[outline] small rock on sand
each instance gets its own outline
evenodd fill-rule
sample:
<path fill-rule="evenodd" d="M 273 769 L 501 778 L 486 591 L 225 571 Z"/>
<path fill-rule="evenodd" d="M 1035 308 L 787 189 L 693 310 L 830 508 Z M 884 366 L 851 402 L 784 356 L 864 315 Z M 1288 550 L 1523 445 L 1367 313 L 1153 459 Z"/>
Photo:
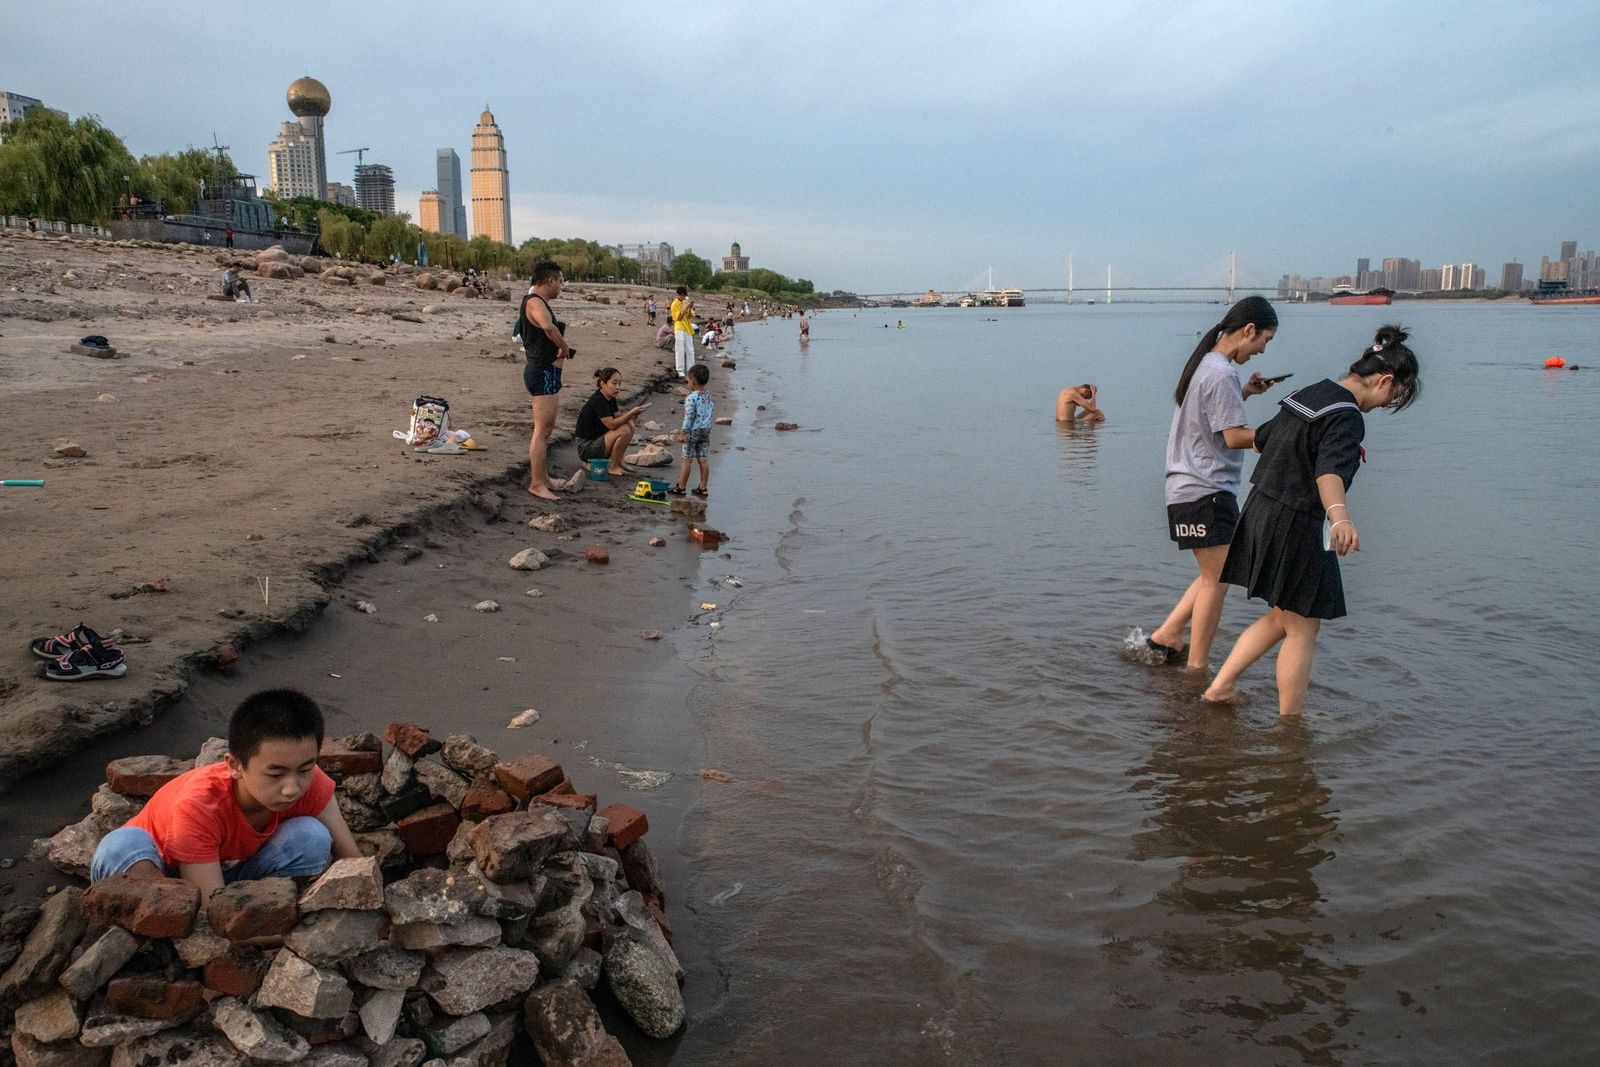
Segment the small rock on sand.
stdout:
<path fill-rule="evenodd" d="M 585 549 L 585 561 L 591 564 L 602 565 L 609 563 L 609 554 L 607 550 L 598 546 L 591 546 Z"/>
<path fill-rule="evenodd" d="M 536 588 L 532 588 L 527 590 L 525 595 L 531 598 L 543 597 L 543 591 Z"/>
<path fill-rule="evenodd" d="M 648 640 L 659 640 L 662 636 L 661 631 L 654 629 L 648 629 L 642 632 L 643 639 Z"/>
<path fill-rule="evenodd" d="M 725 416 L 723 417 L 718 417 L 713 420 L 716 425 L 731 425 L 734 420 L 730 417 Z"/>
<path fill-rule="evenodd" d="M 87 450 L 82 446 L 70 441 L 64 441 L 54 446 L 53 451 L 55 455 L 70 458 L 81 458 L 88 455 Z"/>
<path fill-rule="evenodd" d="M 517 553 L 509 560 L 508 565 L 513 569 L 534 571 L 544 568 L 549 562 L 548 556 L 535 548 L 528 548 Z"/>
<path fill-rule="evenodd" d="M 376 613 L 378 609 L 375 605 L 368 601 L 362 600 L 357 600 L 354 605 L 355 610 L 362 613 L 369 614 Z"/>
<path fill-rule="evenodd" d="M 652 537 L 647 544 L 652 547 L 661 547 L 665 546 L 666 542 L 662 537 Z"/>
<path fill-rule="evenodd" d="M 429 623 L 436 623 L 440 620 L 437 615 L 433 613 L 430 613 L 424 617 L 423 621 Z"/>
<path fill-rule="evenodd" d="M 516 729 L 525 728 L 533 725 L 539 721 L 541 715 L 536 709 L 528 708 L 513 717 L 507 724 L 507 729 Z"/>
<path fill-rule="evenodd" d="M 530 528 L 546 532 L 555 532 L 561 530 L 565 525 L 562 516 L 556 513 L 549 513 L 531 518 L 527 524 Z"/>
<path fill-rule="evenodd" d="M 473 605 L 473 610 L 482 613 L 490 613 L 500 611 L 500 606 L 495 600 L 483 600 Z"/>

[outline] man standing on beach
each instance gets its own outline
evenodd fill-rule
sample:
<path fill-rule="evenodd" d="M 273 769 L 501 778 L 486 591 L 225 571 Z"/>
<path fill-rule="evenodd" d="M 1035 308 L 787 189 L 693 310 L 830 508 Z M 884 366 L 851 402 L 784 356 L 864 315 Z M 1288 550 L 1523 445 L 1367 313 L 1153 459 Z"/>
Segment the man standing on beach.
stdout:
<path fill-rule="evenodd" d="M 531 399 L 534 426 L 529 445 L 531 494 L 544 500 L 555 500 L 554 485 L 550 480 L 547 461 L 548 443 L 558 411 L 562 369 L 573 353 L 564 337 L 564 324 L 555 318 L 549 302 L 560 295 L 564 279 L 560 267 L 552 261 L 542 261 L 535 265 L 529 290 L 523 299 L 521 313 L 521 332 L 527 359 L 524 369 L 524 382 Z"/>
<path fill-rule="evenodd" d="M 677 295 L 670 307 L 669 312 L 674 328 L 674 351 L 677 374 L 681 378 L 686 378 L 689 367 L 695 363 L 694 332 L 693 320 L 694 306 L 688 297 L 688 288 L 679 285 L 676 291 Z"/>

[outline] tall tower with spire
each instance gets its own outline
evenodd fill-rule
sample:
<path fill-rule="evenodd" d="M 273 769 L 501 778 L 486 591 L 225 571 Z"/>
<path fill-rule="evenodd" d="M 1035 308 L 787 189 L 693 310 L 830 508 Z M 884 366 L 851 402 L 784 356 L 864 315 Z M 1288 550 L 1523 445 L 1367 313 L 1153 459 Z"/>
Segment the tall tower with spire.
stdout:
<path fill-rule="evenodd" d="M 472 133 L 470 178 L 472 199 L 472 236 L 485 235 L 496 241 L 511 245 L 509 202 L 509 174 L 503 135 L 487 105 Z"/>

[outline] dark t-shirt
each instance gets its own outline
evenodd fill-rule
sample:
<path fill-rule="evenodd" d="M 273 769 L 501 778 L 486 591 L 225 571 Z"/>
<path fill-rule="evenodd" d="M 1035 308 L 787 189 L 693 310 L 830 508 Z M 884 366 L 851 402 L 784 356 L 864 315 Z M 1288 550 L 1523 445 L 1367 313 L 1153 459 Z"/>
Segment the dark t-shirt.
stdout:
<path fill-rule="evenodd" d="M 521 313 L 523 319 L 522 335 L 527 361 L 540 371 L 554 368 L 558 348 L 549 338 L 543 330 L 527 314 L 528 305 L 534 300 L 542 302 L 558 330 L 564 336 L 564 324 L 555 319 L 547 301 L 536 294 L 530 293 L 524 297 Z"/>
<path fill-rule="evenodd" d="M 600 417 L 614 418 L 618 412 L 618 402 L 614 399 L 608 399 L 597 389 L 584 405 L 577 418 L 575 429 L 575 436 L 581 440 L 593 440 L 603 437 L 608 431 Z"/>
<path fill-rule="evenodd" d="M 1261 456 L 1250 478 L 1255 489 L 1297 510 L 1322 518 L 1323 510 L 1315 479 L 1327 473 L 1339 474 L 1347 491 L 1361 463 L 1361 443 L 1364 437 L 1364 419 L 1350 392 L 1329 379 L 1295 392 L 1280 402 L 1280 412 L 1256 430 L 1255 443 Z"/>

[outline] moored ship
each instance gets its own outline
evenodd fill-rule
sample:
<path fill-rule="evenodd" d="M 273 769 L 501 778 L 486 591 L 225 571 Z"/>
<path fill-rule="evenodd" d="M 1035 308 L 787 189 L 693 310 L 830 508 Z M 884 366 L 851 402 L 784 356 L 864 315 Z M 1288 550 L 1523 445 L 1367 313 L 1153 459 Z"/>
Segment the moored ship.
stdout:
<path fill-rule="evenodd" d="M 1600 304 L 1600 289 L 1569 289 L 1566 282 L 1546 282 L 1540 282 L 1538 290 L 1529 294 L 1530 302 L 1535 305 L 1593 305 Z"/>
<path fill-rule="evenodd" d="M 1394 291 L 1380 287 L 1364 292 L 1357 292 L 1348 286 L 1337 286 L 1327 302 L 1334 305 L 1388 305 L 1392 303 Z"/>

